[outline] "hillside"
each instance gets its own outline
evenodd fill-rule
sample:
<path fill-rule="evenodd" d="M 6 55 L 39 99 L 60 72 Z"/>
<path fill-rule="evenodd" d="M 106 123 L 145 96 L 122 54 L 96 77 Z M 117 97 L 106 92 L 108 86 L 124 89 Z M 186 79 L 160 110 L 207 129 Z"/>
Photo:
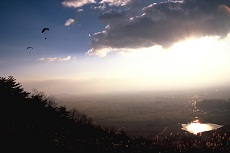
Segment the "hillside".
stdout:
<path fill-rule="evenodd" d="M 168 135 L 156 135 L 150 140 L 143 139 L 142 137 L 136 138 L 129 137 L 124 130 L 119 130 L 116 128 L 108 128 L 97 125 L 88 117 L 84 114 L 78 112 L 77 109 L 67 110 L 67 108 L 63 106 L 58 106 L 54 98 L 46 96 L 43 92 L 35 91 L 31 93 L 24 91 L 21 84 L 16 82 L 16 78 L 9 76 L 8 78 L 0 77 L 0 87 L 1 109 L 0 113 L 1 125 L 0 129 L 1 151 L 8 152 L 16 151 L 17 152 L 45 152 L 49 151 L 62 152 L 78 152 L 82 153 L 95 152 L 101 152 L 116 153 L 121 152 L 134 153 L 138 152 L 142 153 L 155 152 L 201 152 L 205 151 L 216 152 L 229 152 L 230 150 L 229 144 L 230 140 L 229 133 L 211 133 L 211 136 L 204 136 L 194 135 L 186 132 Z"/>

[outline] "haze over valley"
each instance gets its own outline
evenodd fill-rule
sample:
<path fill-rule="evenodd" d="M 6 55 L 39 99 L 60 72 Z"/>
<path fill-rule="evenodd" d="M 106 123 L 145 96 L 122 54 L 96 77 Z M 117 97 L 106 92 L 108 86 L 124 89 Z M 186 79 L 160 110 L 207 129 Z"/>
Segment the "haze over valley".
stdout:
<path fill-rule="evenodd" d="M 199 109 L 196 105 L 196 103 L 204 100 L 216 99 L 215 100 L 223 99 L 221 100 L 228 100 L 230 95 L 230 88 L 225 86 L 218 86 L 214 87 L 200 89 L 178 90 L 163 90 L 155 91 L 133 92 L 119 92 L 99 94 L 67 95 L 55 95 L 56 99 L 59 104 L 65 106 L 70 109 L 75 108 L 91 117 L 96 124 L 101 124 L 107 127 L 117 127 L 121 129 L 124 128 L 127 133 L 135 137 L 138 136 L 142 136 L 150 139 L 154 134 L 159 134 L 166 128 L 164 132 L 166 134 L 181 132 L 182 125 L 193 121 L 198 117 L 201 122 L 208 123 L 214 123 L 226 126 L 230 125 L 229 119 L 230 111 L 227 107 L 227 112 L 220 114 L 217 112 L 205 112 L 209 110 L 205 110 Z"/>

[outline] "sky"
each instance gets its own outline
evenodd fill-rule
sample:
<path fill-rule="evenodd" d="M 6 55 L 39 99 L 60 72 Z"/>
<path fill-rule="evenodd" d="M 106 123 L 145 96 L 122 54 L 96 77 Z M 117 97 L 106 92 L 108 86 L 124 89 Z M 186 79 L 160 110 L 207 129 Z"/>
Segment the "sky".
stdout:
<path fill-rule="evenodd" d="M 25 90 L 30 92 L 34 89 L 50 94 L 67 94 L 96 93 L 151 90 L 164 89 L 180 89 L 196 87 L 204 87 L 218 85 L 230 85 L 230 0 L 107 0 L 8 0 L 1 1 L 0 10 L 1 27 L 0 32 L 0 77 L 14 76 L 17 82 L 21 83 Z M 42 33 L 44 27 L 50 29 Z"/>

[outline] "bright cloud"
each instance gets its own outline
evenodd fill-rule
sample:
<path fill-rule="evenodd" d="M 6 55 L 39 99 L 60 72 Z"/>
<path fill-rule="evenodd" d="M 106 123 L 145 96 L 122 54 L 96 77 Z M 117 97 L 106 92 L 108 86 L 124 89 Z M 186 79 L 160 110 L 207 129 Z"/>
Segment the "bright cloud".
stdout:
<path fill-rule="evenodd" d="M 93 48 L 87 52 L 89 56 L 90 55 L 95 55 L 101 57 L 105 57 L 108 53 L 112 51 L 112 48 L 105 48 L 95 51 Z"/>
<path fill-rule="evenodd" d="M 71 18 L 69 19 L 65 22 L 65 26 L 69 26 L 74 23 L 75 20 Z"/>
<path fill-rule="evenodd" d="M 98 10 L 105 10 L 106 8 L 105 4 L 101 5 L 93 7 L 93 9 Z"/>
<path fill-rule="evenodd" d="M 96 0 L 64 0 L 62 3 L 63 6 L 68 7 L 78 8 L 88 4 L 97 3 Z M 111 6 L 113 5 L 118 6 L 124 6 L 131 2 L 131 0 L 103 0 L 98 3 L 100 4 L 104 4 L 106 3 Z M 102 10 L 105 9 L 105 6 L 103 5 L 95 8 L 100 9 Z"/>
<path fill-rule="evenodd" d="M 56 57 L 42 58 L 38 59 L 39 61 L 50 62 L 60 61 L 60 62 L 64 61 L 63 62 L 72 60 L 76 59 L 76 57 L 66 56 L 68 57 L 60 58 Z"/>
<path fill-rule="evenodd" d="M 91 48 L 87 53 L 91 55 L 100 55 L 106 53 L 105 49 L 114 50 L 145 48 L 157 45 L 162 46 L 166 48 L 171 46 L 175 43 L 182 41 L 189 38 L 198 38 L 208 36 L 218 36 L 221 38 L 225 38 L 230 31 L 230 10 L 228 6 L 230 6 L 230 1 L 202 0 L 185 0 L 183 1 L 167 1 L 163 3 L 154 3 L 142 9 L 142 14 L 137 16 L 130 17 L 131 10 L 120 11 L 112 10 L 106 12 L 101 15 L 100 19 L 105 25 L 109 24 L 109 28 L 105 28 L 102 32 L 95 33 L 92 37 Z M 104 0 L 100 2 L 117 3 L 128 3 L 128 1 Z"/>
<path fill-rule="evenodd" d="M 79 9 L 78 8 L 77 13 L 80 13 L 84 11 L 83 9 Z"/>
<path fill-rule="evenodd" d="M 128 3 L 132 0 L 103 0 L 99 3 L 108 3 L 110 5 L 123 6 L 128 4 L 126 3 Z"/>
<path fill-rule="evenodd" d="M 77 8 L 87 4 L 96 3 L 96 1 L 94 0 L 65 0 L 62 2 L 62 6 L 63 5 L 66 7 L 72 7 Z"/>

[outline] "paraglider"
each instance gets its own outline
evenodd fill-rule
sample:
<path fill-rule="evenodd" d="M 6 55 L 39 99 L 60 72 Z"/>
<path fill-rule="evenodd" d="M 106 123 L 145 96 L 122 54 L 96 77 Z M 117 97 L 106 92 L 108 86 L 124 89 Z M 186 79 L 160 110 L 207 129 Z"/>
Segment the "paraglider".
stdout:
<path fill-rule="evenodd" d="M 27 49 L 33 49 L 33 47 L 27 47 Z"/>
<path fill-rule="evenodd" d="M 33 49 L 33 47 L 27 47 L 27 49 Z M 30 50 L 29 53 L 31 53 Z"/>
<path fill-rule="evenodd" d="M 49 28 L 43 28 L 42 31 L 43 34 L 46 30 L 49 30 Z M 45 39 L 47 39 L 46 36 Z"/>
<path fill-rule="evenodd" d="M 43 28 L 42 31 L 43 34 L 46 30 L 49 30 L 49 28 Z"/>

